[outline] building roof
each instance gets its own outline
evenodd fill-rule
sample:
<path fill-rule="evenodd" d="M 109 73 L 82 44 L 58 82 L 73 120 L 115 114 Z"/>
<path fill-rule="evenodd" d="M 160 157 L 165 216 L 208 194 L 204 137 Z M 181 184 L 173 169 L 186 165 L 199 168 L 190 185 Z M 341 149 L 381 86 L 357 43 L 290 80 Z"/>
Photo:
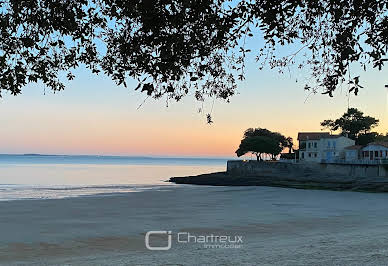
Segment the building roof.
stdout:
<path fill-rule="evenodd" d="M 298 135 L 298 139 L 299 141 L 312 140 L 318 140 L 322 138 L 326 138 L 330 137 L 330 133 L 326 132 L 299 132 Z"/>
<path fill-rule="evenodd" d="M 350 150 L 359 150 L 363 148 L 363 146 L 361 145 L 354 145 L 346 147 L 343 149 Z"/>
<path fill-rule="evenodd" d="M 331 139 L 342 137 L 347 137 L 345 136 L 338 134 L 340 135 L 332 135 L 321 137 L 324 138 L 333 138 Z"/>
<path fill-rule="evenodd" d="M 372 142 L 368 144 L 367 145 L 367 146 L 371 145 L 382 146 L 388 148 L 388 142 Z"/>

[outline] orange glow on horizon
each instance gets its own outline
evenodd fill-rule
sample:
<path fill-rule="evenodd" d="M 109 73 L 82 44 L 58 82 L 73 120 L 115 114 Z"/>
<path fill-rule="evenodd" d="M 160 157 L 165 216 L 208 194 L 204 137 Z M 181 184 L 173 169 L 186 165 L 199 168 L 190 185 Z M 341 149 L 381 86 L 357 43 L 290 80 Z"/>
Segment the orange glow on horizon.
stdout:
<path fill-rule="evenodd" d="M 321 95 L 315 95 L 306 100 L 306 93 L 296 85 L 290 84 L 289 78 L 272 73 L 259 76 L 251 76 L 250 80 L 240 86 L 241 93 L 234 96 L 228 104 L 217 100 L 212 109 L 212 100 L 204 104 L 204 113 L 198 114 L 198 107 L 203 107 L 188 96 L 180 102 L 171 104 L 165 109 L 165 102 L 150 100 L 137 111 L 137 107 L 144 101 L 144 95 L 119 87 L 102 77 L 73 83 L 65 90 L 57 94 L 48 94 L 44 96 L 40 93 L 42 86 L 38 85 L 28 87 L 19 97 L 5 96 L 0 103 L 0 122 L 4 125 L 0 133 L 0 153 L 86 154 L 107 155 L 211 156 L 230 157 L 234 156 L 244 132 L 247 128 L 262 127 L 292 137 L 296 146 L 298 131 L 321 131 L 320 122 L 324 120 L 339 117 L 347 110 L 347 96 L 339 91 L 333 98 Z M 351 106 L 358 108 L 366 114 L 380 119 L 380 126 L 375 129 L 379 133 L 388 133 L 387 90 L 378 85 L 383 82 L 384 74 L 378 73 L 363 84 L 368 90 L 361 91 L 359 96 L 351 98 Z M 207 125 L 205 115 L 211 108 L 214 124 Z"/>

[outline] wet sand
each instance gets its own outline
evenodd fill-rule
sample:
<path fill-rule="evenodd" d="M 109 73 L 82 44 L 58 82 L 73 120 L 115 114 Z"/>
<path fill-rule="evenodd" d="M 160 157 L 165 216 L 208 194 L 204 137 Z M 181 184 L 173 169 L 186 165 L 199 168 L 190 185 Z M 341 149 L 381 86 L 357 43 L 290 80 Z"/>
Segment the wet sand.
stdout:
<path fill-rule="evenodd" d="M 51 200 L 28 200 L 0 202 L 0 264 L 15 265 L 48 265 L 57 264 L 80 265 L 203 265 L 207 264 L 224 265 L 378 265 L 388 264 L 388 194 L 308 190 L 262 187 L 214 187 L 182 185 L 163 189 L 142 192 Z M 207 248 L 201 243 L 177 243 L 177 232 L 187 232 L 193 235 L 219 235 L 242 236 L 243 242 L 239 248 Z M 145 248 L 144 239 L 146 232 L 152 230 L 165 230 L 172 231 L 172 248 L 167 251 L 150 251 Z M 153 244 L 162 245 L 166 241 L 160 237 L 153 240 Z"/>

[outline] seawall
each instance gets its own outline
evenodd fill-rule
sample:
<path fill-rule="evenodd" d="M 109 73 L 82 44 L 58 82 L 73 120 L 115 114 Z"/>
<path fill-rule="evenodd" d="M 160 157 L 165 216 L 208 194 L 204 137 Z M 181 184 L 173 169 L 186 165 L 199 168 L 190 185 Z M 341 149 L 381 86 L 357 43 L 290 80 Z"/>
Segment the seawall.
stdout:
<path fill-rule="evenodd" d="M 223 172 L 197 175 L 199 176 L 174 177 L 170 178 L 170 182 L 181 184 L 224 186 L 268 186 L 289 188 L 310 189 L 344 190 L 372 192 L 388 192 L 388 176 L 387 169 L 382 166 L 372 165 L 351 165 L 310 163 L 306 164 L 296 163 L 244 161 L 238 161 L 236 160 L 227 162 L 227 171 Z"/>
<path fill-rule="evenodd" d="M 354 177 L 358 178 L 379 177 L 388 177 L 388 165 L 371 165 L 351 164 L 317 163 L 298 163 L 276 162 L 267 162 L 232 160 L 227 162 L 227 173 L 240 175 L 277 176 L 283 176 L 285 175 L 298 177 L 303 176 L 313 176 L 318 178 L 333 177 Z"/>

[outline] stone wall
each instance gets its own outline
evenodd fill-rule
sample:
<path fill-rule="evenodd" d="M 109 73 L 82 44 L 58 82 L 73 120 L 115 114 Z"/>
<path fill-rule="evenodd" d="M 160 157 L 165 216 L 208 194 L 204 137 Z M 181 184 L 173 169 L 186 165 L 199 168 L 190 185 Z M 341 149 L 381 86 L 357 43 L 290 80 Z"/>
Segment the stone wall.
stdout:
<path fill-rule="evenodd" d="M 314 163 L 297 163 L 275 162 L 242 161 L 240 160 L 232 160 L 227 162 L 227 172 L 233 174 L 233 173 L 241 175 L 272 176 L 278 176 L 301 177 L 312 176 L 317 178 L 332 177 L 388 177 L 388 165 L 359 165 Z"/>

